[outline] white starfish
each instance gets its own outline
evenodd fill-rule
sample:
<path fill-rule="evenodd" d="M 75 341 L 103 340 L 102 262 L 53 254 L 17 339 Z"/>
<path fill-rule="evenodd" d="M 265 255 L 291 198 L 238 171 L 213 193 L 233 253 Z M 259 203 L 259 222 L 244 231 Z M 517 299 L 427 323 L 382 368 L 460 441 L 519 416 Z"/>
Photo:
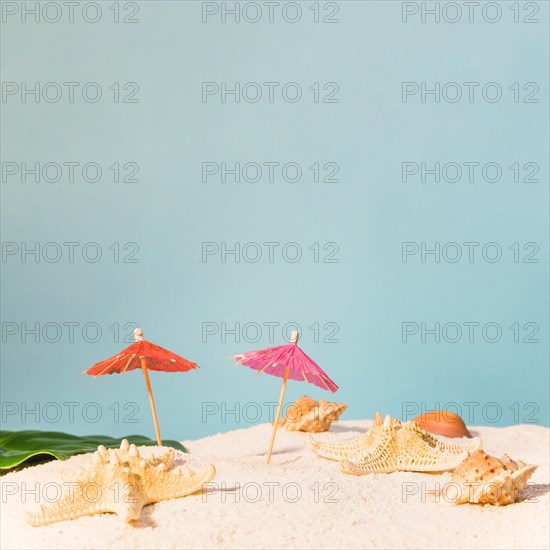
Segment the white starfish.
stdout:
<path fill-rule="evenodd" d="M 174 451 L 170 447 L 162 455 L 146 459 L 141 457 L 136 446 L 124 439 L 119 449 L 107 449 L 103 446 L 99 446 L 87 467 L 77 480 L 78 485 L 55 504 L 42 506 L 38 512 L 29 514 L 28 519 L 33 526 L 40 526 L 90 515 L 109 512 L 116 513 L 126 522 L 138 519 L 145 505 L 165 500 L 183 497 L 201 490 L 204 484 L 212 480 L 216 472 L 215 467 L 211 464 L 198 473 L 180 468 L 168 471 L 174 461 Z"/>
<path fill-rule="evenodd" d="M 405 423 L 392 419 L 388 414 L 383 423 L 378 412 L 372 428 L 365 434 L 341 443 L 329 444 L 320 444 L 310 439 L 305 441 L 309 448 L 321 456 L 334 460 L 339 460 L 342 472 L 355 475 L 363 475 L 373 473 L 388 473 L 396 471 L 411 471 L 424 472 L 443 471 L 456 468 L 463 460 L 481 448 L 483 442 L 478 438 L 474 438 L 466 444 L 461 445 L 443 442 L 426 432 L 418 423 L 411 421 Z"/>

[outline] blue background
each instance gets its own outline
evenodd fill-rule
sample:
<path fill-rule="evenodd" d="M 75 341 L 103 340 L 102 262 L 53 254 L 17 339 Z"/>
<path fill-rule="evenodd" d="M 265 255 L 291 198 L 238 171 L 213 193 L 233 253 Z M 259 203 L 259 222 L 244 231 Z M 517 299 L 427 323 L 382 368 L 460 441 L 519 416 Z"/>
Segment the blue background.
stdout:
<path fill-rule="evenodd" d="M 283 324 L 296 321 L 303 329 L 302 346 L 341 387 L 333 399 L 350 405 L 343 418 L 367 418 L 378 410 L 401 418 L 407 402 L 418 411 L 457 403 L 467 423 L 504 425 L 531 420 L 548 426 L 548 2 L 539 2 L 538 24 L 514 23 L 508 2 L 501 2 L 502 20 L 491 25 L 478 15 L 473 23 L 421 22 L 418 15 L 403 23 L 401 2 L 339 2 L 338 24 L 315 24 L 305 1 L 302 20 L 290 25 L 278 14 L 274 23 L 222 23 L 219 16 L 202 23 L 201 1 L 139 2 L 138 24 L 115 24 L 105 2 L 101 21 L 86 24 L 77 13 L 75 23 L 24 23 L 15 15 L 2 25 L 2 80 L 16 82 L 100 82 L 104 95 L 100 101 L 25 102 L 13 95 L 2 103 L 2 162 L 99 162 L 104 170 L 101 182 L 22 182 L 15 176 L 2 183 L 2 242 L 98 242 L 104 255 L 96 264 L 64 256 L 58 263 L 11 255 L 2 261 L 2 321 L 12 325 L 78 322 L 73 343 L 65 332 L 57 343 L 3 332 L 1 379 L 2 425 L 8 429 L 54 429 L 77 433 L 154 434 L 143 378 L 139 372 L 93 380 L 80 372 L 127 346 L 125 323 L 141 324 L 146 338 L 202 365 L 202 370 L 184 374 L 151 373 L 162 435 L 180 439 L 198 437 L 270 419 L 265 403 L 277 401 L 281 380 L 232 365 L 227 355 L 284 343 Z M 298 162 L 304 171 L 302 182 L 201 182 L 201 163 L 206 162 Z M 503 169 L 501 182 L 420 182 L 417 176 L 403 184 L 400 165 L 404 162 L 498 162 Z M 277 97 L 274 103 L 220 102 L 220 95 L 201 101 L 203 82 L 300 82 L 305 96 L 295 105 Z M 504 96 L 497 104 L 483 101 L 478 87 L 475 102 L 401 101 L 403 82 L 499 82 Z M 202 242 L 298 242 L 303 250 L 302 261 L 291 263 L 280 259 L 221 263 L 219 255 L 202 262 Z M 499 242 L 504 252 L 499 263 L 484 262 L 478 247 L 475 262 L 420 261 L 419 255 L 402 262 L 402 242 L 468 242 Z M 499 323 L 503 338 L 494 344 L 482 339 L 479 326 L 472 344 L 465 334 L 455 343 L 414 336 L 402 342 L 402 322 L 459 322 Z M 272 340 L 265 327 L 258 341 L 229 334 L 203 337 L 204 322 L 222 324 L 280 322 Z M 338 183 L 312 183 L 309 167 L 315 162 L 339 164 Z M 508 166 L 514 162 L 539 164 L 538 183 L 514 183 Z M 538 103 L 514 103 L 509 86 L 516 82 L 538 82 Z M 139 83 L 138 103 L 114 103 L 109 85 L 133 81 Z M 339 84 L 338 103 L 314 103 L 309 85 L 334 81 Z M 112 183 L 110 164 L 137 162 L 139 183 Z M 309 245 L 334 241 L 339 247 L 336 263 L 314 262 Z M 138 263 L 115 263 L 109 245 L 136 241 Z M 539 343 L 515 343 L 509 325 L 537 323 Z M 536 242 L 538 263 L 515 263 L 509 245 Z M 287 402 L 303 394 L 332 399 L 325 391 L 302 383 L 290 383 Z M 99 324 L 102 336 L 95 344 L 82 337 L 81 326 L 90 322 Z M 325 342 L 324 323 L 337 323 L 336 342 Z M 311 325 L 320 323 L 322 337 L 316 343 Z M 77 402 L 72 419 L 64 402 Z M 466 402 L 480 403 L 470 418 Z M 40 417 L 20 414 L 37 406 Z M 119 342 L 109 326 L 121 326 Z M 241 418 L 221 412 L 237 408 Z"/>

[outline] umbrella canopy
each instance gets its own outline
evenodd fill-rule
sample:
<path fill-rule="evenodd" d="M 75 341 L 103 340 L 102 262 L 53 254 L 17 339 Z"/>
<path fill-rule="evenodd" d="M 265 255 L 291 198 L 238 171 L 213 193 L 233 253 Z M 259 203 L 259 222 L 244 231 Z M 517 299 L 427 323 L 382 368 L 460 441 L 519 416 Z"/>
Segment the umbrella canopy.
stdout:
<path fill-rule="evenodd" d="M 102 375 L 117 373 L 124 373 L 131 370 L 137 369 L 141 369 L 141 358 L 145 358 L 147 362 L 147 368 L 151 370 L 167 372 L 186 372 L 190 370 L 200 368 L 198 365 L 163 348 L 148 341 L 144 340 L 142 329 L 135 329 L 134 334 L 136 339 L 135 343 L 129 346 L 118 354 L 95 364 L 89 369 L 85 373 L 96 377 Z"/>
<path fill-rule="evenodd" d="M 289 344 L 246 353 L 233 356 L 237 362 L 256 370 L 258 375 L 262 372 L 283 378 L 281 391 L 275 418 L 272 427 L 272 431 L 267 456 L 267 463 L 270 463 L 273 446 L 287 383 L 289 379 L 311 383 L 334 393 L 339 388 L 318 365 L 298 347 L 299 333 L 293 330 Z"/>
<path fill-rule="evenodd" d="M 166 372 L 185 372 L 199 368 L 199 366 L 163 348 L 145 340 L 141 328 L 135 328 L 134 335 L 136 342 L 114 356 L 95 364 L 84 373 L 96 377 L 108 374 L 121 373 L 140 368 L 143 372 L 148 392 L 158 445 L 162 445 L 155 405 L 147 369 Z"/>
<path fill-rule="evenodd" d="M 304 381 L 335 393 L 339 388 L 319 366 L 316 362 L 303 352 L 301 348 L 295 343 L 288 344 L 245 353 L 234 356 L 235 360 L 239 363 L 258 371 L 257 375 L 262 372 L 283 378 L 287 368 L 289 369 L 288 378 L 297 381 Z"/>

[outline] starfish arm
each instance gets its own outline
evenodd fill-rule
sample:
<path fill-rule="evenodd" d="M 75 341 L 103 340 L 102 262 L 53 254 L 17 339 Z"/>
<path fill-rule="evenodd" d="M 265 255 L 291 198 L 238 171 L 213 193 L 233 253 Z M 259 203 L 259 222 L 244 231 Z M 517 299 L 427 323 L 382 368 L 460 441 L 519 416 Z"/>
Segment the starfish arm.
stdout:
<path fill-rule="evenodd" d="M 444 471 L 458 467 L 463 460 L 468 457 L 468 450 L 466 449 L 459 454 L 455 452 L 449 453 L 442 450 L 438 444 L 437 439 L 435 447 L 431 436 L 425 438 L 424 436 L 420 437 L 414 426 L 403 426 L 396 436 L 399 453 L 399 469 L 403 471 L 416 471 L 420 472 L 437 471 Z"/>
<path fill-rule="evenodd" d="M 331 460 L 340 461 L 347 460 L 352 462 L 359 461 L 374 449 L 381 434 L 385 429 L 399 429 L 402 424 L 399 420 L 390 418 L 388 415 L 383 422 L 381 415 L 377 412 L 374 417 L 372 427 L 365 433 L 350 439 L 335 443 L 328 443 L 317 441 L 310 435 L 305 437 L 305 443 L 308 448 L 320 456 Z"/>
<path fill-rule="evenodd" d="M 72 520 L 84 516 L 108 512 L 110 512 L 108 505 L 103 498 L 94 503 L 90 498 L 83 498 L 83 496 L 76 497 L 72 495 L 64 497 L 54 504 L 46 505 L 42 505 L 37 512 L 31 512 L 27 514 L 27 521 L 34 527 L 44 526 L 61 521 Z"/>
<path fill-rule="evenodd" d="M 365 475 L 373 473 L 389 473 L 398 470 L 398 451 L 392 427 L 386 427 L 382 432 L 375 448 L 368 454 L 362 457 L 358 462 L 354 462 L 347 460 L 342 461 L 340 465 L 342 472 L 354 475 Z"/>
<path fill-rule="evenodd" d="M 184 497 L 202 490 L 204 485 L 212 480 L 217 472 L 215 468 L 211 463 L 202 470 L 198 472 L 186 471 L 179 469 L 168 471 L 157 468 L 148 473 L 147 485 L 146 503 L 150 503 L 177 498 Z"/>
<path fill-rule="evenodd" d="M 481 439 L 478 437 L 476 437 L 464 444 L 459 444 L 447 443 L 439 440 L 439 443 L 441 450 L 450 454 L 461 454 L 465 451 L 470 455 L 481 449 L 483 444 Z"/>
<path fill-rule="evenodd" d="M 306 436 L 305 441 L 306 446 L 321 457 L 336 461 L 349 460 L 357 460 L 371 452 L 384 426 L 380 413 L 378 411 L 374 417 L 372 427 L 365 433 L 355 437 L 340 442 L 334 443 L 323 442 L 314 440 L 311 435 Z"/>
<path fill-rule="evenodd" d="M 431 447 L 436 448 L 448 454 L 463 455 L 466 450 L 468 454 L 472 454 L 483 447 L 481 439 L 477 437 L 472 439 L 466 443 L 462 444 L 448 443 L 437 438 L 423 429 L 419 424 L 414 421 L 411 421 L 402 427 L 403 429 L 412 431 L 423 440 Z"/>
<path fill-rule="evenodd" d="M 368 453 L 373 442 L 373 438 L 369 436 L 369 432 L 341 442 L 333 443 L 323 442 L 315 440 L 311 435 L 305 436 L 305 443 L 308 448 L 315 453 L 320 456 L 327 459 L 337 461 L 341 461 L 345 459 L 359 458 Z"/>

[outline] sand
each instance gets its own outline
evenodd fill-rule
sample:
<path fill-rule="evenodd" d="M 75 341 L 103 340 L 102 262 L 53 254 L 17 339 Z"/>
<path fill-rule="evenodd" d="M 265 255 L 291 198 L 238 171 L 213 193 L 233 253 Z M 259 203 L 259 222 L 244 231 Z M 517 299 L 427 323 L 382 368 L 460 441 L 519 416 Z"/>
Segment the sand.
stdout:
<path fill-rule="evenodd" d="M 338 464 L 317 457 L 303 446 L 303 434 L 282 431 L 278 433 L 271 466 L 265 465 L 265 451 L 270 428 L 266 424 L 185 442 L 192 454 L 178 454 L 178 462 L 195 467 L 210 461 L 217 466 L 214 492 L 155 504 L 145 508 L 139 521 L 134 526 L 125 524 L 115 515 L 105 514 L 33 529 L 25 521 L 24 512 L 37 508 L 36 496 L 28 492 L 23 503 L 22 489 L 33 490 L 37 482 L 42 491 L 47 482 L 63 483 L 62 472 L 76 471 L 87 455 L 31 467 L 2 477 L 1 544 L 2 549 L 21 548 L 304 548 L 419 548 L 434 549 L 459 548 L 494 549 L 507 548 L 538 549 L 549 548 L 549 447 L 550 429 L 538 426 L 520 425 L 505 428 L 471 427 L 472 434 L 482 437 L 486 452 L 499 456 L 504 452 L 540 466 L 531 479 L 524 501 L 505 507 L 455 506 L 444 500 L 435 502 L 423 493 L 449 480 L 449 474 L 394 473 L 357 477 L 340 474 Z M 344 439 L 365 431 L 371 421 L 343 421 L 317 437 L 329 440 Z"/>

